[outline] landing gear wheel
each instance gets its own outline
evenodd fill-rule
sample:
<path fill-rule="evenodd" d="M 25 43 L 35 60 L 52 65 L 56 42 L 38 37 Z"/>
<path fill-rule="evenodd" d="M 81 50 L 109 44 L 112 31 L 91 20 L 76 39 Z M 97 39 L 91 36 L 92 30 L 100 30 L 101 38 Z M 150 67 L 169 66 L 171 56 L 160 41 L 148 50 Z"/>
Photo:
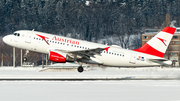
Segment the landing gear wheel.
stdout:
<path fill-rule="evenodd" d="M 27 57 L 23 57 L 23 61 L 26 62 L 27 62 Z"/>
<path fill-rule="evenodd" d="M 82 66 L 79 66 L 77 70 L 78 70 L 79 73 L 82 73 L 84 70 Z"/>

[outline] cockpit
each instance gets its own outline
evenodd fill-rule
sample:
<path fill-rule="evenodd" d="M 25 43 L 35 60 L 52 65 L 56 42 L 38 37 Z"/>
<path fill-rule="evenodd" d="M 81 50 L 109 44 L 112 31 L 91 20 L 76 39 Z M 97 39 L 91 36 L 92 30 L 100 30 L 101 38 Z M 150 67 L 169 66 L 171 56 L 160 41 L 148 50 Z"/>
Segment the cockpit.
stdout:
<path fill-rule="evenodd" d="M 16 36 L 20 36 L 20 33 L 12 33 Z"/>

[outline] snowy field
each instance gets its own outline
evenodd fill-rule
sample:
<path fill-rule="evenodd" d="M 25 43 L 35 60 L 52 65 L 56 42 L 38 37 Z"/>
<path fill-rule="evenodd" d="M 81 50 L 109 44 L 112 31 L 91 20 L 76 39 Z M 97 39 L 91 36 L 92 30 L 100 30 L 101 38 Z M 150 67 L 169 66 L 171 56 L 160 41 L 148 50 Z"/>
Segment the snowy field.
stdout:
<path fill-rule="evenodd" d="M 0 84 L 0 101 L 180 101 L 180 81 L 172 80 L 162 81 L 164 80 L 135 80 L 131 81 L 127 80 L 128 81 L 1 81 Z"/>
<path fill-rule="evenodd" d="M 180 101 L 180 68 L 161 68 L 157 67 L 141 68 L 108 68 L 104 69 L 98 68 L 92 68 L 88 69 L 82 73 L 78 73 L 77 71 L 69 71 L 47 72 L 40 72 L 41 68 L 37 67 L 31 68 L 16 67 L 18 68 L 6 67 L 0 67 L 0 79 L 7 78 L 14 78 L 12 79 L 21 78 L 63 78 L 74 78 L 72 79 L 79 78 L 105 78 L 109 79 L 114 78 L 125 78 L 125 80 L 97 80 L 93 81 L 89 80 L 77 81 L 34 81 L 35 80 L 22 81 L 16 80 L 12 81 L 0 80 L 0 101 Z M 134 78 L 138 79 L 139 78 L 147 79 L 148 80 L 134 80 Z M 161 78 L 161 80 L 149 80 L 149 79 L 155 79 Z"/>
<path fill-rule="evenodd" d="M 164 80 L 168 79 L 173 80 L 180 80 L 180 68 L 166 68 L 154 67 L 136 68 L 115 68 L 111 67 L 107 68 L 101 68 L 97 67 L 85 69 L 88 70 L 83 72 L 83 73 L 76 72 L 78 71 L 75 69 L 72 70 L 74 71 L 46 71 L 40 72 L 45 69 L 43 69 L 40 67 L 29 68 L 19 67 L 14 68 L 12 67 L 0 67 L 0 80 L 3 79 L 24 79 L 28 78 L 33 79 L 47 79 L 45 78 L 54 79 L 122 79 L 127 79 L 131 80 L 133 79 L 138 80 L 136 79 L 145 80 L 143 79 L 148 80 L 159 79 Z"/>

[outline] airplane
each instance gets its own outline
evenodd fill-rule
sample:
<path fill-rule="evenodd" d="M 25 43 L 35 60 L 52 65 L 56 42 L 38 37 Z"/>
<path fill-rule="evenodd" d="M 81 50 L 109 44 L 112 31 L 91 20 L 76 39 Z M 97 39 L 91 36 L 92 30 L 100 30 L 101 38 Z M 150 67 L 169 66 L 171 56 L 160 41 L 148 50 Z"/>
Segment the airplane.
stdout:
<path fill-rule="evenodd" d="M 141 47 L 137 49 L 133 50 L 124 49 L 120 47 L 113 45 L 110 46 L 81 40 L 50 34 L 45 33 L 32 30 L 23 30 L 15 31 L 13 34 L 4 36 L 3 39 L 4 43 L 5 43 L 11 46 L 23 49 L 40 53 L 47 54 L 49 55 L 49 60 L 55 62 L 59 63 L 74 62 L 78 62 L 80 66 L 77 69 L 80 73 L 84 71 L 83 66 L 82 68 L 82 63 L 93 64 L 115 67 L 139 67 L 160 66 L 171 65 L 172 63 L 173 62 L 164 58 L 163 57 L 168 46 L 175 32 L 176 28 L 170 27 L 166 27 Z"/>

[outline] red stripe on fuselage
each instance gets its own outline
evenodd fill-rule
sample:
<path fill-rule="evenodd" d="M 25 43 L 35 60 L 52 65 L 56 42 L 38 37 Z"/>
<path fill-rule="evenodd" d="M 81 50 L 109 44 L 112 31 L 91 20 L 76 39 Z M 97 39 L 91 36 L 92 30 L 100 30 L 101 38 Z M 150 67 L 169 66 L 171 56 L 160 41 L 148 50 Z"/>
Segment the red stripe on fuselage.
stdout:
<path fill-rule="evenodd" d="M 135 51 L 144 53 L 156 56 L 161 57 L 165 56 L 163 55 L 165 54 L 161 52 L 152 47 L 148 44 L 146 42 L 146 44 L 139 48 L 134 50 Z"/>

